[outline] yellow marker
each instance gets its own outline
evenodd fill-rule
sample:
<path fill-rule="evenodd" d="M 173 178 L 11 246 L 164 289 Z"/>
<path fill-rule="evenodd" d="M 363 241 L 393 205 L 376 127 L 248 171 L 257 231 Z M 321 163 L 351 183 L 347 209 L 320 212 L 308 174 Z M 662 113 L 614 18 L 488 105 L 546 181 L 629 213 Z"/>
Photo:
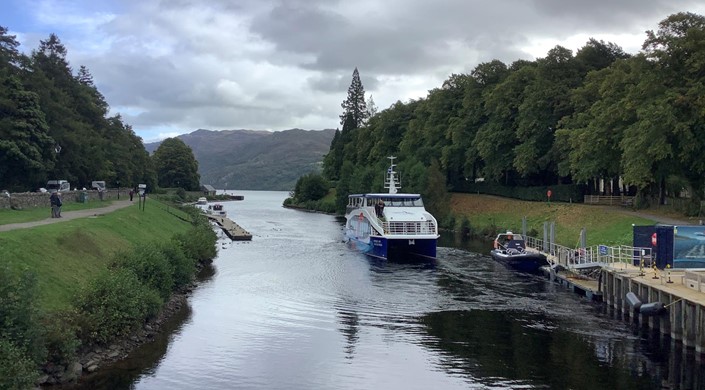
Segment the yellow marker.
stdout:
<path fill-rule="evenodd" d="M 670 276 L 671 276 L 670 264 L 667 264 L 666 267 L 668 279 L 666 283 L 673 283 Z"/>

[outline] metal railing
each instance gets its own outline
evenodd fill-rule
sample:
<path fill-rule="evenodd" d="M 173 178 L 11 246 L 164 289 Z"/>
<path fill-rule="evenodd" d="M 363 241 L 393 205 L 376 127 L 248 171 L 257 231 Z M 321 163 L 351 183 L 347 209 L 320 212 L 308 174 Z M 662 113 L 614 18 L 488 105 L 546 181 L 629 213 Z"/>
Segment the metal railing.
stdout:
<path fill-rule="evenodd" d="M 431 220 L 426 221 L 405 221 L 381 222 L 384 233 L 388 235 L 428 235 L 437 234 L 437 229 L 434 222 Z"/>
<path fill-rule="evenodd" d="M 627 265 L 638 265 L 643 261 L 645 267 L 651 266 L 652 255 L 651 248 L 644 248 L 628 246 L 620 246 L 612 247 L 604 245 L 596 245 L 583 248 L 571 248 L 553 243 L 549 243 L 541 239 L 527 236 L 525 241 L 527 247 L 545 254 L 548 260 L 551 265 L 560 265 L 569 269 L 574 269 L 598 267 L 626 268 Z"/>

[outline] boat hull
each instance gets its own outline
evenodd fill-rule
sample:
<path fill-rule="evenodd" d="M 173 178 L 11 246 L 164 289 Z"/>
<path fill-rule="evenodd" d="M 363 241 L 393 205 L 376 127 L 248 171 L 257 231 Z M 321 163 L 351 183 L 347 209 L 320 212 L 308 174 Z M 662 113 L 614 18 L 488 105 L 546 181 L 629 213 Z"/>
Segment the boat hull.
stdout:
<path fill-rule="evenodd" d="M 402 239 L 398 238 L 390 239 L 385 237 L 371 236 L 367 239 L 358 239 L 349 237 L 347 241 L 349 246 L 355 250 L 370 256 L 387 260 L 407 260 L 415 257 L 436 259 L 437 238 L 424 238 Z"/>
<path fill-rule="evenodd" d="M 548 264 L 546 256 L 540 253 L 526 252 L 519 254 L 508 254 L 504 251 L 496 249 L 491 251 L 491 255 L 493 259 L 504 264 L 509 267 L 518 271 L 531 273 L 538 272 L 540 267 Z"/>

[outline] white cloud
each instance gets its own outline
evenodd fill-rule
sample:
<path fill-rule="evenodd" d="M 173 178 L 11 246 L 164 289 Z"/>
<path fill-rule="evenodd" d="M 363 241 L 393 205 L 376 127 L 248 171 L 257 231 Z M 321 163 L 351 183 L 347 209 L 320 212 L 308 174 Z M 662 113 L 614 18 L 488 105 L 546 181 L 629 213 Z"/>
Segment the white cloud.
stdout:
<path fill-rule="evenodd" d="M 98 1 L 80 0 L 76 2 L 41 0 L 30 3 L 35 25 L 14 27 L 0 16 L 0 23 L 17 32 L 23 45 L 35 47 L 45 30 L 55 31 L 66 46 L 73 68 L 86 64 L 109 104 L 146 140 L 201 129 L 247 128 L 276 130 L 296 127 L 312 129 L 339 127 L 340 102 L 345 98 L 353 69 L 357 65 L 367 92 L 372 93 L 379 108 L 386 108 L 395 102 L 424 97 L 429 89 L 438 88 L 451 73 L 470 72 L 478 63 L 498 59 L 506 62 L 543 57 L 549 49 L 559 44 L 576 52 L 590 37 L 613 42 L 632 53 L 639 50 L 647 29 L 656 29 L 659 21 L 680 10 L 705 14 L 705 6 L 694 0 L 625 0 L 597 5 L 581 0 L 509 0 L 498 2 L 483 0 L 400 0 L 376 1 L 306 0 L 172 1 L 142 0 Z"/>

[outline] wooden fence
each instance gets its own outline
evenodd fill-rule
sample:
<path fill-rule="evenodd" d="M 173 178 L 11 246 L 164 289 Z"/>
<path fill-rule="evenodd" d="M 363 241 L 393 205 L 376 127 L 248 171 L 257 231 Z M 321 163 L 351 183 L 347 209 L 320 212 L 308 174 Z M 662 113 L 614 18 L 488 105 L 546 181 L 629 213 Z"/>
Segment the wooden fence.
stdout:
<path fill-rule="evenodd" d="M 592 195 L 584 195 L 584 203 L 587 204 L 612 205 L 619 205 L 629 207 L 633 205 L 635 197 L 633 196 L 614 196 Z"/>

